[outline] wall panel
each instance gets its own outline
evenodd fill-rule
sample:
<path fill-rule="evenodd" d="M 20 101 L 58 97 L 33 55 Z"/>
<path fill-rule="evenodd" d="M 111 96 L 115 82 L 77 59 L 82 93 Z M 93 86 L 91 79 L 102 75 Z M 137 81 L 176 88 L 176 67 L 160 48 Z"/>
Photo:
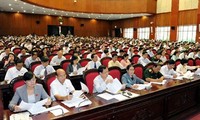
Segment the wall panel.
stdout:
<path fill-rule="evenodd" d="M 179 8 L 180 12 L 181 10 L 185 10 L 196 9 L 198 8 L 198 4 L 199 0 L 179 0 Z"/>
<path fill-rule="evenodd" d="M 47 34 L 47 26 L 50 25 L 59 25 L 58 17 L 57 16 L 37 15 L 28 14 L 14 13 L 2 13 L 1 11 L 0 16 L 0 35 L 26 35 L 31 33 L 35 33 L 39 35 L 42 35 Z M 90 36 L 88 35 L 95 36 L 107 36 L 111 26 L 108 21 L 101 20 L 87 19 L 71 18 L 63 17 L 63 25 L 68 26 L 74 26 L 74 31 L 75 35 L 80 36 Z M 80 24 L 84 24 L 83 28 L 82 26 L 81 28 Z M 38 24 L 35 22 L 37 21 L 41 22 Z"/>
<path fill-rule="evenodd" d="M 196 24 L 197 22 L 197 10 L 188 10 L 186 11 L 179 11 L 179 25 L 185 25 Z"/>

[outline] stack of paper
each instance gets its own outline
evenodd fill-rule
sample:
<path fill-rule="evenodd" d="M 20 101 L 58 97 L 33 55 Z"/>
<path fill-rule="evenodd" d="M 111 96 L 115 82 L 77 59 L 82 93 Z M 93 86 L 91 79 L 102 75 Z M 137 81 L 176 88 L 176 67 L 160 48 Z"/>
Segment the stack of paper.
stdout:
<path fill-rule="evenodd" d="M 167 80 L 163 80 L 162 82 L 150 82 L 153 84 L 163 85 L 166 84 Z"/>
<path fill-rule="evenodd" d="M 189 79 L 193 79 L 194 77 L 193 78 L 194 74 L 194 73 L 190 71 L 188 71 L 184 74 L 183 78 Z"/>
<path fill-rule="evenodd" d="M 112 83 L 108 83 L 106 87 L 107 87 L 107 91 L 113 94 L 114 94 L 118 93 L 121 89 L 122 88 L 122 84 L 120 82 L 117 78 L 115 78 Z"/>
<path fill-rule="evenodd" d="M 93 103 L 87 98 L 77 98 L 73 97 L 71 100 L 67 100 L 62 102 L 63 104 L 71 108 L 72 107 L 79 107 L 89 105 Z"/>
<path fill-rule="evenodd" d="M 10 116 L 10 120 L 32 120 L 32 118 L 28 116 L 31 114 L 28 112 L 22 112 L 24 113 L 19 113 L 13 114 Z"/>
<path fill-rule="evenodd" d="M 23 101 L 22 100 L 19 106 L 22 111 L 28 110 L 31 114 L 38 114 L 44 112 L 45 112 L 46 108 L 42 106 L 47 102 L 48 98 L 45 99 L 40 101 L 36 103 L 27 103 Z"/>
<path fill-rule="evenodd" d="M 103 93 L 98 95 L 97 96 L 106 100 L 117 99 L 119 101 L 125 100 L 129 98 L 127 97 L 122 94 L 117 94 L 115 95 L 107 93 Z"/>
<path fill-rule="evenodd" d="M 139 87 L 133 89 L 135 89 L 136 90 L 140 90 L 149 89 L 153 86 L 151 86 L 151 83 L 150 83 L 146 84 L 135 84 Z"/>

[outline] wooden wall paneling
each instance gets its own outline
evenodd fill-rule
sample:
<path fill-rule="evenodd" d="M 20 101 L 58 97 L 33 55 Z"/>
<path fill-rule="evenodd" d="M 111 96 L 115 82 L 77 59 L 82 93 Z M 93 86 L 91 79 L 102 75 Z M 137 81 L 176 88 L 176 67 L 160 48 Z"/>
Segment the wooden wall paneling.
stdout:
<path fill-rule="evenodd" d="M 71 0 L 48 0 L 48 3 L 47 1 L 35 0 L 23 0 L 23 1 L 38 5 L 50 8 L 59 9 L 69 11 L 87 12 L 89 13 L 93 12 L 94 13 L 145 13 L 143 12 L 151 13 L 155 13 L 156 11 L 156 1 L 154 0 L 140 0 L 140 2 L 139 2 L 136 0 L 125 0 L 127 1 L 122 0 L 118 0 L 117 2 L 113 0 L 77 0 L 77 2 L 76 3 Z"/>
<path fill-rule="evenodd" d="M 179 11 L 179 15 L 178 20 L 179 18 L 178 23 L 180 25 L 189 25 L 193 24 L 193 25 L 197 23 L 197 10 L 187 10 L 183 11 Z"/>
<path fill-rule="evenodd" d="M 161 13 L 163 14 L 158 14 L 154 17 L 156 17 L 156 26 L 170 26 L 171 24 L 171 13 Z"/>
<path fill-rule="evenodd" d="M 170 35 L 170 41 L 176 41 L 177 39 L 177 33 L 178 19 L 178 14 L 179 12 L 178 11 L 179 7 L 178 9 L 179 5 L 179 0 L 172 0 L 172 6 L 171 17 L 171 21 L 170 19 L 171 23 L 171 27 L 172 26 L 176 28 L 173 30 L 171 28 L 170 32 L 171 30 Z"/>
<path fill-rule="evenodd" d="M 59 25 L 58 16 L 38 15 L 27 14 L 15 13 L 1 13 L 0 16 L 1 19 L 0 24 L 0 35 L 27 35 L 31 33 L 34 33 L 38 35 L 42 35 L 47 34 L 47 26 L 50 25 Z M 75 35 L 82 36 L 107 36 L 109 31 L 110 27 L 109 21 L 99 20 L 91 19 L 71 18 L 63 17 L 63 25 L 68 26 L 74 26 L 74 31 Z M 82 26 L 81 28 L 80 24 L 84 24 L 83 28 Z M 36 21 L 40 21 L 39 22 L 37 25 Z M 105 27 L 100 27 L 103 26 Z"/>
<path fill-rule="evenodd" d="M 197 32 L 196 37 L 196 42 L 200 42 L 200 0 L 198 3 L 197 16 L 197 21 L 196 26 L 197 24 L 197 29 L 196 34 Z"/>

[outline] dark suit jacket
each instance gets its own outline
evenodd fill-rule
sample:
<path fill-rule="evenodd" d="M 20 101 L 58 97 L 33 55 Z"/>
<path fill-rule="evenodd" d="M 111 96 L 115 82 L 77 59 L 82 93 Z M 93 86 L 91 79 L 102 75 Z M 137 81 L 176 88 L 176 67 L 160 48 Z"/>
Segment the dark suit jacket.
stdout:
<path fill-rule="evenodd" d="M 72 64 L 70 64 L 67 66 L 67 70 L 66 70 L 68 74 L 71 74 L 73 72 L 73 68 Z M 77 70 L 82 67 L 78 62 L 77 66 Z"/>

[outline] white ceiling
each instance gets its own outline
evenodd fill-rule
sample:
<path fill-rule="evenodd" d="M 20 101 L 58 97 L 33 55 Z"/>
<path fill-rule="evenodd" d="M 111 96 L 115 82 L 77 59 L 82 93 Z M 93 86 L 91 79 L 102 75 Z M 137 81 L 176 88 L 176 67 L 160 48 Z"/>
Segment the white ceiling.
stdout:
<path fill-rule="evenodd" d="M 27 3 L 20 0 L 0 0 L 0 11 L 15 12 L 25 13 L 34 14 L 52 15 L 57 16 L 75 17 L 80 18 L 88 18 L 95 19 L 110 20 L 114 20 L 130 18 L 136 17 L 147 16 L 152 15 L 150 14 L 145 13 L 133 14 L 104 14 L 88 13 L 72 12 L 68 11 L 64 11 L 52 9 L 42 7 Z"/>

